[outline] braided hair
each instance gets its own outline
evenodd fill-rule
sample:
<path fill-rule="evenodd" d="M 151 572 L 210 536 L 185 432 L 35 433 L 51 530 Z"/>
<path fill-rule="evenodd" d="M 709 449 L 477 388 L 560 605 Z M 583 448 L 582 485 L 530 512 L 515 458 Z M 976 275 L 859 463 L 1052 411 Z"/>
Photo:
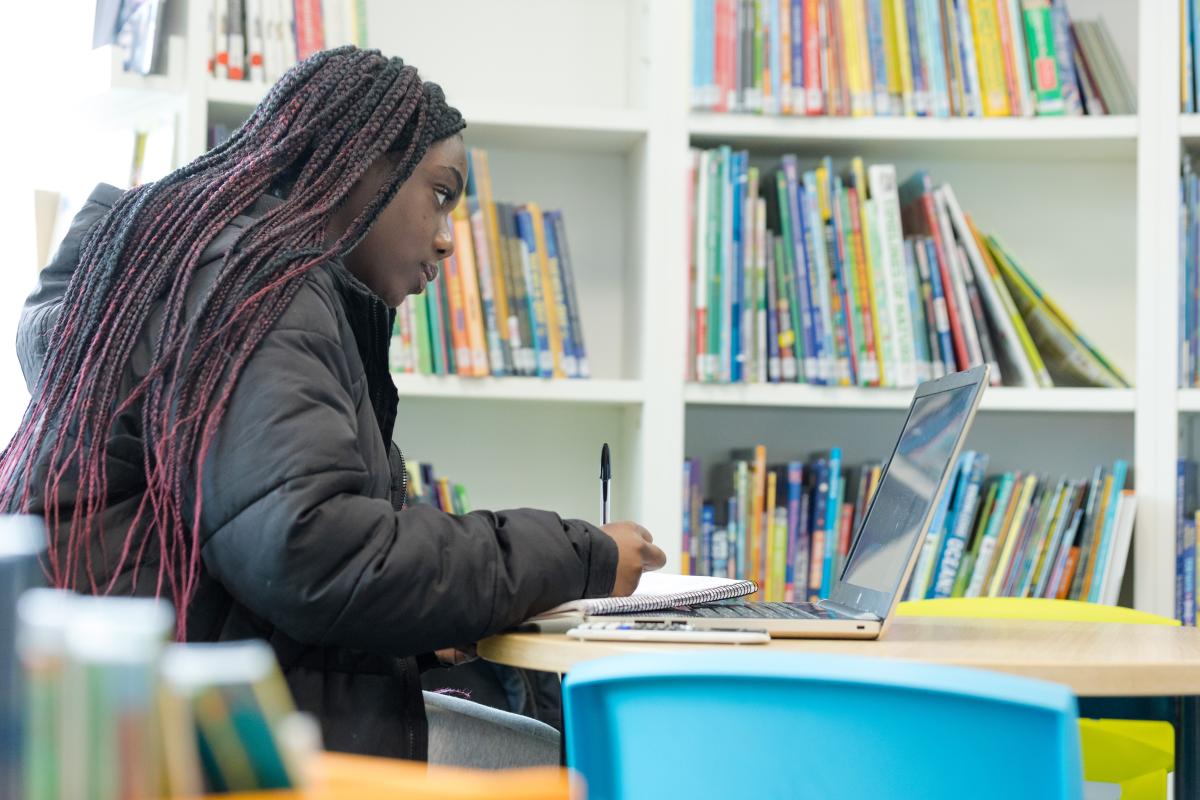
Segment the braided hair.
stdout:
<path fill-rule="evenodd" d="M 54 586 L 107 593 L 128 565 L 136 588 L 138 568 L 149 549 L 158 565 L 156 596 L 168 592 L 178 611 L 180 639 L 185 636 L 186 607 L 196 591 L 200 569 L 201 467 L 243 367 L 297 293 L 308 270 L 347 254 L 364 236 L 433 143 L 461 131 L 465 124 L 437 85 L 420 80 L 416 68 L 377 52 L 345 47 L 317 53 L 286 72 L 243 125 L 227 141 L 160 180 L 126 192 L 86 234 L 52 334 L 34 394 L 16 434 L 0 456 L 0 509 L 29 512 L 40 494 L 49 536 L 47 573 Z M 106 584 L 98 580 L 92 562 L 93 543 L 103 540 L 102 515 L 107 503 L 106 442 L 118 418 L 126 412 L 140 414 L 146 487 Z M 287 198 L 239 234 L 194 313 L 184 304 L 207 245 L 236 217 L 272 187 L 287 184 Z M 367 170 L 382 155 L 394 167 L 378 192 L 334 242 L 326 242 L 328 221 Z M 120 391 L 134 348 L 156 307 L 162 307 L 161 329 L 147 371 L 123 397 Z M 71 518 L 60 520 L 60 498 L 67 501 Z"/>

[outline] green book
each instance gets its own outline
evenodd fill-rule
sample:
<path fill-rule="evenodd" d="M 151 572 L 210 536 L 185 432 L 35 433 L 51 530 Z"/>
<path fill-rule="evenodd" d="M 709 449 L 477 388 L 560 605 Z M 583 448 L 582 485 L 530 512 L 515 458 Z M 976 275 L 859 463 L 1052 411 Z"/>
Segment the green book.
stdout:
<path fill-rule="evenodd" d="M 431 374 L 447 374 L 444 340 L 441 336 L 442 325 L 441 306 L 440 296 L 442 291 L 442 285 L 440 281 L 436 280 L 428 285 L 423 297 L 426 314 L 426 332 L 430 342 Z"/>
<path fill-rule="evenodd" d="M 427 307 L 427 302 L 424 297 L 416 297 L 409 299 L 412 306 L 414 325 L 413 336 L 417 350 L 417 371 L 422 374 L 429 374 L 433 371 L 432 366 L 432 356 Z"/>
<path fill-rule="evenodd" d="M 1048 0 L 1022 0 L 1022 5 L 1032 88 L 1034 93 L 1036 114 L 1040 116 L 1061 115 L 1065 113 L 1065 106 L 1057 64 L 1052 13 Z"/>

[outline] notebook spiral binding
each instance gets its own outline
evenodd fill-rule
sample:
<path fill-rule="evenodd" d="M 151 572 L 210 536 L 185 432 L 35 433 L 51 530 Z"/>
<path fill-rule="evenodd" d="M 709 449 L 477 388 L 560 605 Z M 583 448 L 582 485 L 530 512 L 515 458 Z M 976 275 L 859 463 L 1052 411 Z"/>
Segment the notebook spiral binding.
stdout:
<path fill-rule="evenodd" d="M 681 605 L 695 605 L 740 597 L 757 592 L 758 586 L 752 581 L 739 581 L 722 586 L 704 590 L 679 593 L 594 599 L 588 601 L 588 613 L 594 615 L 640 613 L 667 609 Z"/>

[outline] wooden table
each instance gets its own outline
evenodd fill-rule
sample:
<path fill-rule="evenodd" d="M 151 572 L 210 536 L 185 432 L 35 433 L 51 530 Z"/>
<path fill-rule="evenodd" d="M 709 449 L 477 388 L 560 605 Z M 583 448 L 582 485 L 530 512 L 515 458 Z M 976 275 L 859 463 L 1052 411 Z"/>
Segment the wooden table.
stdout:
<path fill-rule="evenodd" d="M 992 670 L 1062 683 L 1082 697 L 1176 697 L 1176 798 L 1200 797 L 1200 629 L 1151 625 L 944 618 L 897 617 L 880 641 L 777 639 L 766 645 L 746 645 L 743 649 L 766 652 L 828 653 L 909 660 Z M 497 663 L 565 674 L 576 663 L 622 653 L 728 651 L 729 645 L 657 643 L 580 642 L 559 634 L 509 633 L 479 642 L 478 655 Z"/>

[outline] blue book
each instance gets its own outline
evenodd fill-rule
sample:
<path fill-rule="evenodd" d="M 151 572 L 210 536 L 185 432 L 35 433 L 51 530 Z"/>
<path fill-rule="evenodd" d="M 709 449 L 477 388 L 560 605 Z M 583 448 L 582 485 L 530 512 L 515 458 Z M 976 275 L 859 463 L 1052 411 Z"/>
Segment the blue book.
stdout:
<path fill-rule="evenodd" d="M 808 592 L 810 565 L 811 533 L 811 509 L 813 501 L 814 470 L 805 464 L 800 493 L 800 503 L 798 515 L 797 543 L 794 559 L 794 586 L 793 597 L 795 601 L 802 602 L 808 598 Z"/>
<path fill-rule="evenodd" d="M 834 578 L 834 565 L 837 548 L 838 524 L 841 502 L 840 488 L 842 482 L 841 469 L 842 453 L 840 448 L 835 447 L 831 449 L 828 464 L 828 497 L 825 510 L 825 524 L 826 538 L 823 556 L 822 581 L 820 595 L 822 599 L 828 598 L 831 591 Z"/>
<path fill-rule="evenodd" d="M 1097 552 L 1097 560 L 1089 590 L 1088 601 L 1099 602 L 1104 573 L 1110 567 L 1109 560 L 1116 520 L 1117 506 L 1126 482 L 1128 463 L 1120 459 L 1114 462 L 1112 484 L 1109 495 L 1103 523 L 1101 542 Z"/>
<path fill-rule="evenodd" d="M 967 552 L 968 540 L 972 530 L 984 475 L 988 461 L 987 455 L 968 451 L 964 456 L 964 465 L 961 473 L 952 524 L 947 523 L 947 534 L 934 575 L 932 596 L 936 598 L 950 597 L 964 556 Z"/>
<path fill-rule="evenodd" d="M 698 466 L 693 459 L 685 458 L 683 464 L 682 530 L 682 551 L 687 554 L 692 562 L 689 569 L 683 574 L 703 574 L 698 572 L 694 560 L 694 553 L 693 544 L 695 540 L 693 536 L 691 506 L 691 492 L 693 480 L 693 472 Z"/>
<path fill-rule="evenodd" d="M 1196 109 L 1195 86 L 1194 78 L 1196 61 L 1195 46 L 1195 25 L 1193 21 L 1196 13 L 1196 0 L 1185 0 L 1184 19 L 1180 22 L 1185 25 L 1186 29 L 1181 43 L 1185 51 L 1181 55 L 1184 73 L 1182 76 L 1184 97 L 1181 109 L 1184 113 L 1193 113 Z"/>
<path fill-rule="evenodd" d="M 928 79 L 922 56 L 922 36 L 916 9 L 916 0 L 903 0 L 905 8 L 909 41 L 909 55 L 913 80 L 913 101 L 914 111 L 917 116 L 931 116 Z"/>
<path fill-rule="evenodd" d="M 537 251 L 536 242 L 531 215 L 527 209 L 518 209 L 515 216 L 517 231 L 522 244 L 521 249 L 522 270 L 528 289 L 527 295 L 530 319 L 533 323 L 536 352 L 537 376 L 549 378 L 553 376 L 553 364 L 549 341 L 549 336 L 545 311 L 546 307 L 544 293 L 546 288 L 541 285 L 540 272 L 534 262 Z"/>
<path fill-rule="evenodd" d="M 803 194 L 800 184 L 798 167 L 795 155 L 785 155 L 782 162 L 786 188 L 786 209 L 790 222 L 792 241 L 784 243 L 790 248 L 793 255 L 796 313 L 792 316 L 799 324 L 795 332 L 797 343 L 797 381 L 814 383 L 818 377 L 818 343 L 816 339 L 810 288 L 811 261 L 806 243 L 809 233 L 806 229 L 806 218 Z"/>
<path fill-rule="evenodd" d="M 715 515 L 714 506 L 710 503 L 704 503 L 701 507 L 700 536 L 700 570 L 698 574 L 714 576 L 714 568 L 712 554 L 715 523 Z"/>
<path fill-rule="evenodd" d="M 742 310 L 744 300 L 744 289 L 746 238 L 744 213 L 747 182 L 748 153 L 744 151 L 732 153 L 732 248 L 733 262 L 730 270 L 732 282 L 730 287 L 729 346 L 729 362 L 727 366 L 731 383 L 741 382 L 744 356 L 741 350 Z"/>
<path fill-rule="evenodd" d="M 787 511 L 788 525 L 787 546 L 785 564 L 785 592 L 789 599 L 794 597 L 795 577 L 795 564 L 799 539 L 801 504 L 801 497 L 803 493 L 804 464 L 798 461 L 787 462 Z"/>
<path fill-rule="evenodd" d="M 1195 626 L 1196 622 L 1195 583 L 1195 565 L 1196 537 L 1197 529 L 1194 520 L 1188 520 L 1184 526 L 1183 577 L 1183 604 L 1182 623 L 1186 626 Z"/>
<path fill-rule="evenodd" d="M 1074 57 L 1068 12 L 1063 2 L 1055 2 L 1050 10 L 1053 32 L 1055 53 L 1065 111 L 1069 115 L 1080 115 L 1084 113 L 1084 105 L 1081 94 Z M 1092 109 L 1090 113 L 1099 115 L 1100 110 Z"/>
<path fill-rule="evenodd" d="M 949 89 L 943 38 L 941 34 L 942 26 L 940 0 L 917 0 L 918 8 L 917 14 L 921 30 L 921 49 L 923 66 L 927 73 L 929 81 L 931 116 L 944 117 L 950 116 Z"/>
<path fill-rule="evenodd" d="M 819 599 L 821 587 L 813 584 L 823 577 L 824 554 L 830 538 L 825 530 L 829 488 L 829 466 L 827 460 L 822 458 L 817 460 L 815 468 L 816 479 L 813 492 L 812 511 L 810 526 L 811 533 L 811 544 L 809 552 L 809 600 Z"/>
<path fill-rule="evenodd" d="M 1176 479 L 1176 506 L 1175 549 L 1175 618 L 1182 621 L 1183 609 L 1183 575 L 1184 527 L 1187 518 L 1185 504 L 1185 494 L 1187 483 L 1188 460 L 1181 458 L 1177 460 Z"/>
<path fill-rule="evenodd" d="M 872 71 L 873 107 L 875 116 L 890 116 L 894 111 L 888 81 L 888 74 L 886 52 L 884 45 L 884 17 L 883 0 L 866 0 L 866 15 L 869 53 Z"/>

